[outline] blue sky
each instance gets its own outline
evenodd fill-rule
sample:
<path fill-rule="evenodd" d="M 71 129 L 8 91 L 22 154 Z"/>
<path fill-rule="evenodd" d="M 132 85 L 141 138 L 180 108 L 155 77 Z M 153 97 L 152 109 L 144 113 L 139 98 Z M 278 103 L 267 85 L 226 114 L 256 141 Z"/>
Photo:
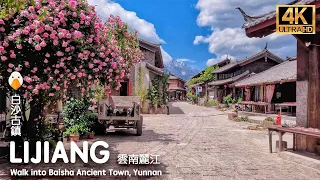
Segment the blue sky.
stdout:
<path fill-rule="evenodd" d="M 268 49 L 272 52 L 284 58 L 287 56 L 295 56 L 296 48 L 296 41 L 291 35 L 281 35 L 273 34 L 264 38 L 248 38 L 241 27 L 244 21 L 242 15 L 234 8 L 241 7 L 250 15 L 257 15 L 265 13 L 275 9 L 276 4 L 282 4 L 290 2 L 292 0 L 270 0 L 266 1 L 256 0 L 245 1 L 241 0 L 89 0 L 89 3 L 96 5 L 97 12 L 104 20 L 111 14 L 118 16 L 130 26 L 138 31 L 141 38 L 154 43 L 162 43 L 163 55 L 165 64 L 173 59 L 183 61 L 190 66 L 200 70 L 221 60 L 227 56 L 233 59 L 241 60 L 262 50 L 268 41 Z"/>
<path fill-rule="evenodd" d="M 206 61 L 211 58 L 216 56 L 210 53 L 209 53 L 207 44 L 202 44 L 198 46 L 193 45 L 194 38 L 199 34 L 206 34 L 210 33 L 210 27 L 204 28 L 198 27 L 196 22 L 199 11 L 195 7 L 197 3 L 197 0 L 137 0 L 133 1 L 127 0 L 116 0 L 115 2 L 119 3 L 124 9 L 136 12 L 139 17 L 153 23 L 156 28 L 157 34 L 166 42 L 161 45 L 174 59 L 186 59 L 190 60 L 187 64 L 198 69 L 203 69 L 206 65 Z"/>

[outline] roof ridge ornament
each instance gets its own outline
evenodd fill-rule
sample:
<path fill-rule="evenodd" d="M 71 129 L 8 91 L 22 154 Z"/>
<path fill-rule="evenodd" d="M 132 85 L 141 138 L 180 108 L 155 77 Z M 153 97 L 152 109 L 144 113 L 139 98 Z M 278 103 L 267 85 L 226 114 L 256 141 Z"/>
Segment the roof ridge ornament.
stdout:
<path fill-rule="evenodd" d="M 264 49 L 267 49 L 268 45 L 267 41 L 266 44 L 266 45 Z"/>
<path fill-rule="evenodd" d="M 252 21 L 258 18 L 260 18 L 264 15 L 256 16 L 251 16 L 246 13 L 242 8 L 238 7 L 234 9 L 238 9 L 243 16 L 245 21 Z"/>

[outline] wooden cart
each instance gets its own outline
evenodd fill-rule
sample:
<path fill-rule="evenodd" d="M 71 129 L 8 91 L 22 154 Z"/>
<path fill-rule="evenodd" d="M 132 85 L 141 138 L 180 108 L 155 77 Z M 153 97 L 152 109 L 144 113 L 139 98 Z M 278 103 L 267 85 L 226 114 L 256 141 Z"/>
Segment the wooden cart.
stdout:
<path fill-rule="evenodd" d="M 113 132 L 117 130 L 134 129 L 138 130 L 137 131 L 136 135 L 141 136 L 142 132 L 142 128 L 143 118 L 141 114 L 141 110 L 140 106 L 141 102 L 140 97 L 136 96 L 111 96 L 110 98 L 102 100 L 99 102 L 98 111 L 98 118 L 99 122 L 105 125 L 107 133 L 108 132 Z M 111 111 L 107 109 L 111 107 L 114 108 L 113 113 L 111 114 L 107 114 Z M 121 115 L 114 112 L 121 111 L 127 114 Z"/>

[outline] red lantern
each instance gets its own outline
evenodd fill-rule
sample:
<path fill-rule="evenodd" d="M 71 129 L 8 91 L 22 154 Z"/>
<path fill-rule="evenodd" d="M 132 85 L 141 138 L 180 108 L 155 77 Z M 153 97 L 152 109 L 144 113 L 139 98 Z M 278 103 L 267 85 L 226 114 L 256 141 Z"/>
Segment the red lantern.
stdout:
<path fill-rule="evenodd" d="M 225 90 L 227 87 L 227 85 L 224 85 Z"/>

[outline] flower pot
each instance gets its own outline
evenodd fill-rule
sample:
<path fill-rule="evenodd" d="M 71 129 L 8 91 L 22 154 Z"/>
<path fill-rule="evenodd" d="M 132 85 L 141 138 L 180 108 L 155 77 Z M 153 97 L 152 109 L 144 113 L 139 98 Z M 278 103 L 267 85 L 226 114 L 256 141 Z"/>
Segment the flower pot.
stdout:
<path fill-rule="evenodd" d="M 147 99 L 143 101 L 142 104 L 142 113 L 146 114 L 149 113 L 150 104 L 150 100 Z"/>
<path fill-rule="evenodd" d="M 166 105 L 161 105 L 161 109 L 163 114 L 166 114 Z"/>
<path fill-rule="evenodd" d="M 158 112 L 158 105 L 154 105 L 153 108 L 154 106 L 154 114 L 157 114 Z"/>
<path fill-rule="evenodd" d="M 88 134 L 88 139 L 94 139 L 95 135 L 95 134 L 96 133 L 92 132 Z"/>
<path fill-rule="evenodd" d="M 70 141 L 78 142 L 79 140 L 79 135 L 70 135 L 69 138 Z"/>

